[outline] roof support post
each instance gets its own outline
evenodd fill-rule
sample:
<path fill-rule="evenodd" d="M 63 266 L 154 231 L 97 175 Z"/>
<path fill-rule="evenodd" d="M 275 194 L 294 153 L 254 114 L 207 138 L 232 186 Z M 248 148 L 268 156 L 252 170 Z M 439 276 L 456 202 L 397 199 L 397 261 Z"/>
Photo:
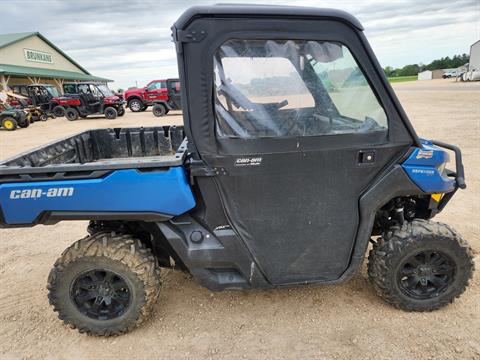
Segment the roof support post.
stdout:
<path fill-rule="evenodd" d="M 2 90 L 7 91 L 7 87 L 8 81 L 5 76 L 5 75 L 2 74 L 1 76 L 1 80 Z"/>
<path fill-rule="evenodd" d="M 55 78 L 53 79 L 57 86 L 60 93 L 63 95 L 63 87 L 64 79 Z"/>

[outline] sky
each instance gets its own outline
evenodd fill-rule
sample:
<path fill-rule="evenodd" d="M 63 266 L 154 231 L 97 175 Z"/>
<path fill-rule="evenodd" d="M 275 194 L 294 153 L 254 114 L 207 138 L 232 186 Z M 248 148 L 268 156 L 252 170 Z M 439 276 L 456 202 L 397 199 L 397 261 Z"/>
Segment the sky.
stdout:
<path fill-rule="evenodd" d="M 144 85 L 150 80 L 177 76 L 176 52 L 171 39 L 170 27 L 185 9 L 191 6 L 241 1 L 215 0 L 192 1 L 180 0 L 141 0 L 0 0 L 1 17 L 0 33 L 39 31 L 92 74 L 116 80 L 109 86 L 113 89 Z M 480 39 L 480 0 L 335 0 L 293 0 L 261 1 L 247 0 L 247 3 L 326 7 L 348 11 L 358 18 L 364 26 L 366 35 L 382 66 L 400 67 L 407 64 L 418 63 L 426 64 L 437 58 L 469 52 L 470 45 Z"/>

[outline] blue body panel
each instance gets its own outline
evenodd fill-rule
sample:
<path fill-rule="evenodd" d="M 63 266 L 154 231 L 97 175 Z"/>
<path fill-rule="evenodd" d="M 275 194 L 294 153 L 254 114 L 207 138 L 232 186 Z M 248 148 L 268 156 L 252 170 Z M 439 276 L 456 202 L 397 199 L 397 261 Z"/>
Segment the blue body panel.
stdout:
<path fill-rule="evenodd" d="M 444 169 L 446 164 L 449 160 L 449 154 L 445 151 L 428 141 L 422 139 L 422 148 L 416 148 L 409 157 L 402 165 L 409 177 L 421 190 L 427 193 L 441 193 L 448 192 L 454 189 L 455 185 L 455 180 L 452 178 L 447 176 Z"/>
<path fill-rule="evenodd" d="M 114 171 L 104 178 L 90 179 L 13 183 L 0 184 L 0 204 L 6 224 L 32 224 L 43 211 L 138 212 L 150 212 L 171 215 L 179 215 L 193 208 L 196 204 L 183 167 L 172 167 L 165 171 L 143 172 L 132 169 Z"/>

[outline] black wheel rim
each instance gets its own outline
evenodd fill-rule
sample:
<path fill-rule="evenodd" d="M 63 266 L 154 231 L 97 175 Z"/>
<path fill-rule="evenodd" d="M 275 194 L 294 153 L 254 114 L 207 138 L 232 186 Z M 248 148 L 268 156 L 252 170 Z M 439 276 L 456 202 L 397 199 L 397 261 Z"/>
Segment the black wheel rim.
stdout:
<path fill-rule="evenodd" d="M 71 297 L 80 312 L 90 318 L 98 320 L 108 320 L 116 318 L 124 314 L 129 307 L 131 302 L 131 292 L 125 280 L 119 275 L 111 271 L 104 269 L 95 269 L 80 274 L 74 281 L 71 291 Z"/>
<path fill-rule="evenodd" d="M 423 300 L 437 297 L 447 289 L 454 279 L 456 268 L 454 261 L 448 256 L 442 252 L 430 250 L 424 250 L 413 255 L 404 260 L 399 269 L 398 276 L 398 280 L 399 286 L 403 293 L 410 297 Z"/>

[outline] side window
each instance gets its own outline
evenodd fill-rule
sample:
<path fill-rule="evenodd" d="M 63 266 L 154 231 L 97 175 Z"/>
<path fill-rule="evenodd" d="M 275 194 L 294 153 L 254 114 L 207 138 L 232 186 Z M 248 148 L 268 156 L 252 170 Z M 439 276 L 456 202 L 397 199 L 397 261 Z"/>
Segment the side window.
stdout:
<path fill-rule="evenodd" d="M 170 81 L 169 86 L 169 90 L 173 93 L 179 93 L 180 91 L 180 81 Z"/>
<path fill-rule="evenodd" d="M 147 91 L 151 91 L 156 89 L 159 87 L 157 87 L 159 84 L 159 82 L 152 82 L 154 83 L 150 83 L 147 87 Z"/>
<path fill-rule="evenodd" d="M 90 85 L 90 92 L 96 97 L 103 97 L 103 95 L 97 87 L 98 86 L 92 85 Z"/>
<path fill-rule="evenodd" d="M 165 90 L 166 88 L 166 81 L 157 81 L 153 83 L 152 82 L 149 86 L 148 84 L 147 90 L 150 91 L 164 88 Z"/>
<path fill-rule="evenodd" d="M 74 84 L 64 84 L 63 87 L 64 93 L 69 94 L 75 94 L 76 92 L 76 85 Z"/>
<path fill-rule="evenodd" d="M 82 84 L 78 85 L 78 93 L 81 94 L 86 94 L 91 93 L 90 88 L 89 90 L 89 85 L 85 84 Z"/>
<path fill-rule="evenodd" d="M 387 131 L 387 117 L 361 70 L 348 49 L 340 43 L 315 41 L 281 40 L 229 40 L 216 51 L 214 59 L 216 128 L 218 137 L 260 138 L 265 137 L 311 136 L 333 134 Z"/>

